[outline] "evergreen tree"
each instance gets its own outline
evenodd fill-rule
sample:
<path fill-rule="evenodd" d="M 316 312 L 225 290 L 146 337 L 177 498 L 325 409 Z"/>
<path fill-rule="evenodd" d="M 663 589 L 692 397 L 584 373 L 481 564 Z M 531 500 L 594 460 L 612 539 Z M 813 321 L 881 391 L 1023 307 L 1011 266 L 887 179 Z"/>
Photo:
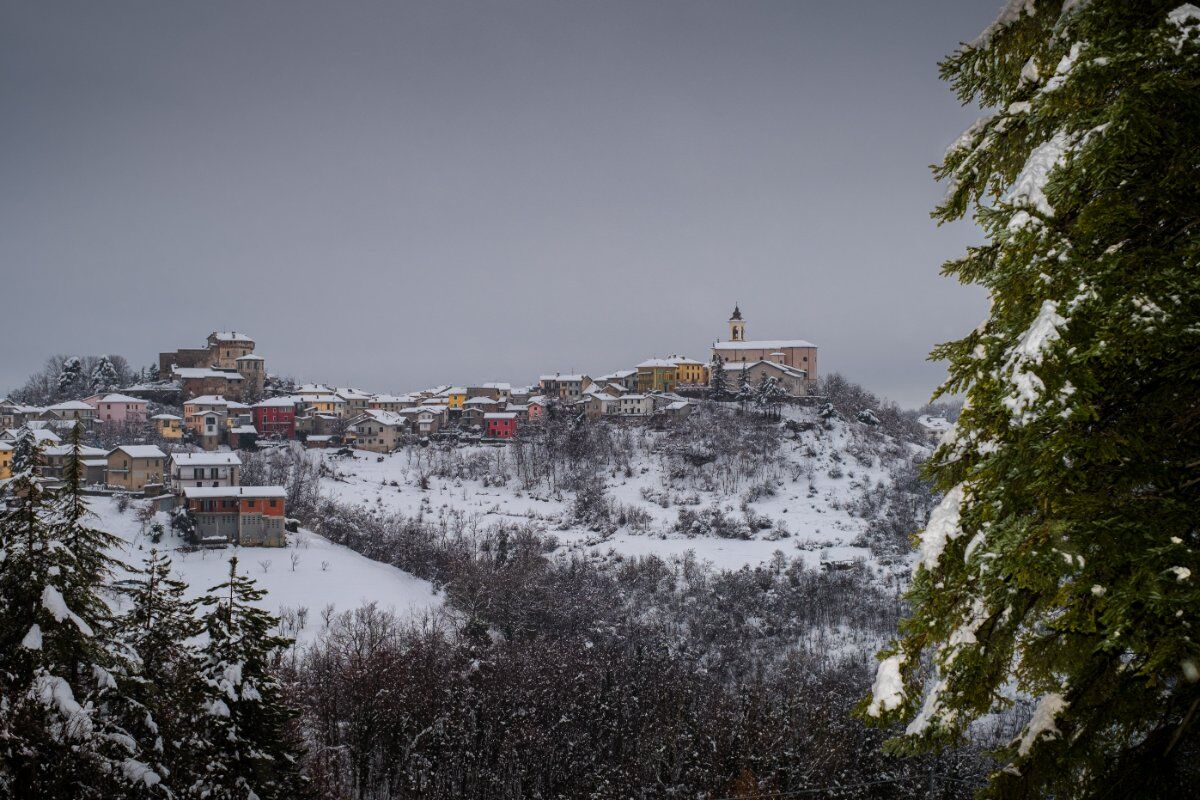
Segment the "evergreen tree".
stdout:
<path fill-rule="evenodd" d="M 63 361 L 57 380 L 57 396 L 61 399 L 68 399 L 75 398 L 81 395 L 87 385 L 83 374 L 84 370 L 83 364 L 80 358 L 76 356 L 70 356 Z"/>
<path fill-rule="evenodd" d="M 93 392 L 106 392 L 119 385 L 119 376 L 116 368 L 108 355 L 102 355 L 93 368 L 90 378 L 90 384 Z"/>
<path fill-rule="evenodd" d="M 719 401 L 725 399 L 728 393 L 727 378 L 723 362 L 719 356 L 714 356 L 710 365 L 709 391 L 708 395 L 711 400 Z"/>
<path fill-rule="evenodd" d="M 747 404 L 753 402 L 755 398 L 755 392 L 751 384 L 747 368 L 744 364 L 739 375 L 739 387 L 736 400 L 737 399 L 744 411 Z"/>
<path fill-rule="evenodd" d="M 23 426 L 18 433 L 13 449 L 12 468 L 14 475 L 29 470 L 36 472 L 43 464 L 43 454 L 33 430 Z"/>
<path fill-rule="evenodd" d="M 1024 728 L 997 749 L 1002 765 L 983 794 L 993 797 L 1183 797 L 1200 782 L 1200 642 L 1195 631 L 1200 604 L 1200 158 L 1200 9 L 1177 1 L 1011 2 L 994 25 L 941 65 L 963 102 L 978 102 L 994 111 L 965 132 L 934 172 L 951 186 L 937 219 L 956 220 L 972 208 L 989 241 L 946 265 L 945 272 L 988 288 L 992 302 L 989 318 L 970 335 L 933 351 L 950 362 L 950 375 L 938 395 L 965 391 L 968 401 L 952 435 L 936 450 L 929 472 L 946 496 L 926 524 L 909 599 L 914 611 L 880 665 L 863 717 L 884 724 L 909 720 L 895 747 L 911 751 L 956 741 L 974 722 L 1021 699 Z"/>
<path fill-rule="evenodd" d="M 253 580 L 237 572 L 237 558 L 231 558 L 229 580 L 211 589 L 202 602 L 206 609 L 203 620 L 208 639 L 201 654 L 200 674 L 207 694 L 205 748 L 199 756 L 200 776 L 194 793 L 205 798 L 241 800 L 254 796 L 263 800 L 298 797 L 305 788 L 296 763 L 300 750 L 292 735 L 291 722 L 297 713 L 285 702 L 280 684 L 273 673 L 273 659 L 290 641 L 273 633 L 278 620 L 255 605 L 265 594 Z"/>
<path fill-rule="evenodd" d="M 127 669 L 109 639 L 110 613 L 98 590 L 107 577 L 108 559 L 95 551 L 108 537 L 89 528 L 79 510 L 78 483 L 72 483 L 68 466 L 67 486 L 56 497 L 29 468 L 17 473 L 4 489 L 0 527 L 0 703 L 0 790 L 12 797 L 79 798 L 131 796 L 154 791 L 161 777 L 142 762 L 135 740 L 119 725 L 125 705 L 115 678 Z M 78 434 L 74 460 L 78 461 Z"/>
<path fill-rule="evenodd" d="M 150 382 L 156 382 L 161 379 L 160 367 L 156 364 L 151 364 L 145 371 L 146 380 Z"/>
<path fill-rule="evenodd" d="M 169 774 L 172 787 L 185 789 L 197 783 L 200 773 L 199 755 L 205 752 L 203 703 L 205 688 L 200 678 L 200 656 L 190 642 L 202 632 L 203 626 L 195 613 L 198 603 L 185 598 L 186 585 L 171 577 L 171 560 L 153 549 L 135 577 L 125 583 L 124 592 L 130 605 L 118 621 L 118 639 L 136 660 L 137 672 L 128 676 L 126 693 L 130 700 L 127 729 L 142 744 L 157 772 Z"/>

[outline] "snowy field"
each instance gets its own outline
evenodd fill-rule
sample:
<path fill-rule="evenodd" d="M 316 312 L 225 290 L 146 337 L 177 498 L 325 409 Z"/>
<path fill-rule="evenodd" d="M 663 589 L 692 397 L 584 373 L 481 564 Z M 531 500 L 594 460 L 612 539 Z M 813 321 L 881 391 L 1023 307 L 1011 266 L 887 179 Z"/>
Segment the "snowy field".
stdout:
<path fill-rule="evenodd" d="M 176 575 L 190 586 L 190 596 L 199 597 L 228 577 L 230 557 L 238 557 L 240 570 L 254 578 L 259 587 L 268 591 L 261 605 L 274 614 L 306 609 L 306 623 L 288 631 L 300 641 L 311 640 L 323 627 L 323 611 L 331 606 L 335 613 L 351 611 L 371 602 L 414 620 L 439 612 L 443 601 L 430 584 L 394 567 L 375 562 L 306 530 L 289 535 L 286 548 L 237 547 L 189 552 L 180 549 L 183 544 L 169 528 L 165 515 L 157 515 L 168 531 L 157 546 L 142 532 L 135 515 L 136 503 L 122 514 L 111 498 L 89 498 L 89 506 L 96 515 L 95 526 L 119 535 L 125 542 L 112 554 L 120 563 L 138 567 L 153 546 L 170 554 Z"/>

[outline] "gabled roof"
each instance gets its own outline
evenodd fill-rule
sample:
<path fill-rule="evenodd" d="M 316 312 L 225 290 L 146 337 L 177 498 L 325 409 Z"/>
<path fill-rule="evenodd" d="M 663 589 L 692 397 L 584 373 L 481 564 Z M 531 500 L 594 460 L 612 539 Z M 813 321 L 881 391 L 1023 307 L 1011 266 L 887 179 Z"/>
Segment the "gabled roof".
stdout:
<path fill-rule="evenodd" d="M 122 452 L 133 458 L 165 458 L 166 454 L 156 446 L 150 445 L 119 445 L 108 452 L 109 456 L 118 451 Z"/>
<path fill-rule="evenodd" d="M 254 407 L 280 407 L 295 408 L 298 399 L 290 397 L 281 397 L 269 398 L 256 403 Z"/>
<path fill-rule="evenodd" d="M 406 420 L 400 413 L 374 409 L 363 412 L 354 418 L 351 424 L 355 426 L 365 421 L 370 420 L 389 427 L 403 427 L 407 425 Z"/>
<path fill-rule="evenodd" d="M 147 400 L 118 393 L 112 393 L 101 396 L 97 402 L 110 403 L 133 403 L 146 404 Z"/>
<path fill-rule="evenodd" d="M 69 456 L 74 449 L 72 445 L 68 444 L 48 446 L 43 449 L 44 455 L 53 457 L 64 456 Z M 81 457 L 94 457 L 106 455 L 108 451 L 101 448 L 80 445 L 79 453 Z"/>
<path fill-rule="evenodd" d="M 677 362 L 668 359 L 652 358 L 636 365 L 639 369 L 648 368 L 674 368 L 677 364 Z"/>
<path fill-rule="evenodd" d="M 174 464 L 181 466 L 240 466 L 242 463 L 239 456 L 235 453 L 227 452 L 192 452 L 188 453 L 173 453 L 170 458 Z"/>
<path fill-rule="evenodd" d="M 206 395 L 193 398 L 185 402 L 184 405 L 222 405 L 228 407 L 231 403 L 223 397 L 215 395 Z"/>
<path fill-rule="evenodd" d="M 264 357 L 252 353 L 240 357 L 235 360 L 238 361 L 247 361 L 251 360 L 258 361 L 265 361 Z"/>

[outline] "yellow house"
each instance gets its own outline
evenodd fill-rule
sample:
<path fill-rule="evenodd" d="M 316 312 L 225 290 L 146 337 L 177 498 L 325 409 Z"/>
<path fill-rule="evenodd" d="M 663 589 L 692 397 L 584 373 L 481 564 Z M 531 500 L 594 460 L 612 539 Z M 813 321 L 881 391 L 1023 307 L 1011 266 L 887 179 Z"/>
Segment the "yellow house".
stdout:
<path fill-rule="evenodd" d="M 12 474 L 13 446 L 5 442 L 0 442 L 0 480 L 11 478 Z"/>
<path fill-rule="evenodd" d="M 183 435 L 183 421 L 181 417 L 170 414 L 159 414 L 151 418 L 159 435 L 164 439 L 175 440 L 181 439 Z"/>
<path fill-rule="evenodd" d="M 701 362 L 690 358 L 674 355 L 667 358 L 677 366 L 677 379 L 679 384 L 690 385 L 706 385 L 708 381 L 708 366 Z"/>
<path fill-rule="evenodd" d="M 449 409 L 461 411 L 465 402 L 466 402 L 468 393 L 466 387 L 452 387 L 446 391 L 446 403 Z"/>
<path fill-rule="evenodd" d="M 315 414 L 335 415 L 340 416 L 345 405 L 345 400 L 333 394 L 320 394 L 318 395 L 308 395 L 303 398 L 305 404 L 308 412 Z"/>
<path fill-rule="evenodd" d="M 650 359 L 637 365 L 637 392 L 642 393 L 653 391 L 674 391 L 679 381 L 678 368 L 672 360 L 666 359 Z"/>

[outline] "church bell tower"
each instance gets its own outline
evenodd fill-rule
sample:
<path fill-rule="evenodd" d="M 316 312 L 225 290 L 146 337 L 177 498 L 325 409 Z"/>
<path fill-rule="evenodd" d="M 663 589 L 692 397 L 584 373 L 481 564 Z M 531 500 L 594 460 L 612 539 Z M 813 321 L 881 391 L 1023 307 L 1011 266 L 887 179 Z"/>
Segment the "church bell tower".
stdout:
<path fill-rule="evenodd" d="M 737 342 L 741 342 L 745 341 L 745 323 L 738 306 L 735 302 L 735 308 L 729 320 L 730 337 L 730 341 Z"/>

